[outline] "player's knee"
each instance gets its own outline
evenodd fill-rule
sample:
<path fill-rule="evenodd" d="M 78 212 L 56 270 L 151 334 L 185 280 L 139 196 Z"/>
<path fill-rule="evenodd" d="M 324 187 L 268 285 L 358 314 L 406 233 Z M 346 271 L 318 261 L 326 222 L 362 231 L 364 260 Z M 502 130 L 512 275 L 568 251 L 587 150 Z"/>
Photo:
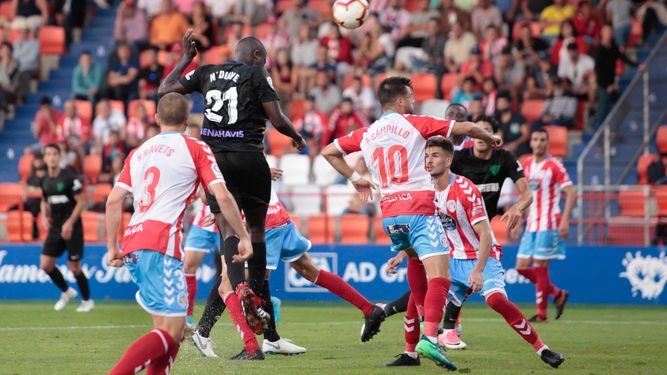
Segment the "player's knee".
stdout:
<path fill-rule="evenodd" d="M 55 267 L 55 265 L 48 263 L 40 263 L 40 269 L 47 273 L 47 274 L 51 272 L 52 272 Z"/>
<path fill-rule="evenodd" d="M 81 266 L 79 262 L 69 262 L 68 265 L 69 270 L 74 274 L 76 275 L 80 273 L 81 273 Z"/>

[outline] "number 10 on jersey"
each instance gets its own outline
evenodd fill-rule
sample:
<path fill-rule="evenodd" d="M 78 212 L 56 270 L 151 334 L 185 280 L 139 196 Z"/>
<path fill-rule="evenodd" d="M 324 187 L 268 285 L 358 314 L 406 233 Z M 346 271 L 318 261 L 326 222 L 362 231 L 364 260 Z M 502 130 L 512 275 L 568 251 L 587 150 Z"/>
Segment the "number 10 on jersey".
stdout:
<path fill-rule="evenodd" d="M 222 123 L 223 117 L 219 113 L 226 101 L 228 103 L 227 108 L 228 120 L 226 125 L 235 124 L 238 118 L 238 112 L 237 108 L 238 102 L 238 93 L 236 87 L 232 87 L 223 93 L 219 90 L 209 90 L 206 94 L 206 104 L 208 108 L 205 110 L 204 114 L 208 120 L 217 123 Z"/>
<path fill-rule="evenodd" d="M 385 147 L 378 147 L 373 152 L 373 163 L 377 165 L 381 181 L 381 186 L 384 188 L 388 188 L 390 183 L 395 184 L 402 184 L 408 181 L 408 157 L 407 150 L 404 146 L 398 145 L 394 145 L 385 150 Z"/>

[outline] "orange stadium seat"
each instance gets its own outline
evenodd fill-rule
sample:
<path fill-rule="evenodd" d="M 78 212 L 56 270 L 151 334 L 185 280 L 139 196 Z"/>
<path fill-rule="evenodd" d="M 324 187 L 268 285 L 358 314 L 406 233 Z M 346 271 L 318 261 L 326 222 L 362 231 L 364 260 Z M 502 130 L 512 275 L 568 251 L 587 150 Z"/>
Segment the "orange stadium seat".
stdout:
<path fill-rule="evenodd" d="M 282 156 L 285 152 L 291 148 L 292 143 L 292 139 L 280 133 L 274 128 L 269 128 L 267 131 L 267 138 L 270 150 L 271 150 L 271 155 L 278 157 Z"/>
<path fill-rule="evenodd" d="M 129 102 L 128 107 L 128 118 L 133 117 L 136 113 L 136 107 L 141 104 L 145 106 L 148 116 L 153 116 L 156 112 L 156 105 L 154 101 L 145 99 L 136 99 Z"/>
<path fill-rule="evenodd" d="M 11 207 L 20 203 L 22 199 L 23 187 L 20 183 L 0 183 L 0 212 L 5 212 Z"/>
<path fill-rule="evenodd" d="M 440 84 L 441 86 L 441 90 L 443 99 L 447 100 L 451 100 L 451 96 L 453 89 L 457 86 L 458 82 L 458 73 L 448 73 L 443 76 Z"/>
<path fill-rule="evenodd" d="M 125 105 L 123 101 L 119 100 L 110 100 L 110 105 L 112 110 L 117 110 L 123 112 L 121 113 L 125 113 Z"/>
<path fill-rule="evenodd" d="M 405 1 L 403 5 L 406 11 L 410 12 L 414 12 L 420 9 L 425 4 L 423 3 L 428 3 L 428 0 L 413 0 L 411 1 Z"/>
<path fill-rule="evenodd" d="M 100 155 L 89 155 L 84 157 L 83 164 L 83 171 L 84 175 L 88 178 L 88 182 L 93 183 L 97 182 L 97 177 L 101 174 L 102 160 Z"/>
<path fill-rule="evenodd" d="M 100 232 L 102 227 L 103 219 L 103 215 L 96 212 L 85 211 L 81 213 L 82 226 L 83 224 L 84 240 L 86 242 L 98 242 L 103 240 L 103 237 Z"/>
<path fill-rule="evenodd" d="M 291 119 L 297 119 L 303 117 L 305 113 L 305 100 L 304 100 L 295 99 L 291 101 L 289 108 L 289 114 Z"/>
<path fill-rule="evenodd" d="M 378 244 L 391 244 L 392 242 L 388 235 L 385 233 L 382 224 L 382 217 L 377 217 L 373 219 L 373 229 L 375 237 L 375 243 Z"/>
<path fill-rule="evenodd" d="M 490 221 L 491 229 L 495 237 L 499 244 L 504 246 L 509 243 L 509 232 L 507 226 L 507 222 L 502 220 L 500 216 L 496 216 Z"/>
<path fill-rule="evenodd" d="M 663 125 L 658 128 L 658 130 L 656 136 L 656 142 L 659 153 L 667 153 L 667 125 Z"/>
<path fill-rule="evenodd" d="M 368 215 L 347 214 L 340 217 L 340 223 L 341 243 L 350 244 L 360 244 L 369 242 L 369 229 L 370 223 Z"/>
<path fill-rule="evenodd" d="M 13 2 L 11 1 L 5 1 L 1 3 L 0 4 L 0 18 L 4 18 L 9 21 L 13 20 L 14 16 L 14 9 Z"/>
<path fill-rule="evenodd" d="M 548 151 L 552 156 L 559 157 L 565 157 L 567 154 L 568 132 L 567 128 L 560 126 L 552 125 L 543 127 L 547 132 L 549 136 L 549 144 Z"/>
<path fill-rule="evenodd" d="M 212 64 L 216 65 L 226 63 L 225 53 L 229 57 L 229 48 L 224 45 L 219 46 L 215 46 L 207 50 L 204 54 L 204 62 L 207 64 Z"/>
<path fill-rule="evenodd" d="M 638 160 L 637 167 L 637 171 L 639 179 L 639 184 L 644 184 L 642 185 L 648 184 L 648 166 L 656 159 L 657 155 L 655 154 L 648 154 L 644 155 L 641 155 Z"/>
<path fill-rule="evenodd" d="M 294 3 L 293 0 L 278 0 L 277 4 L 275 6 L 275 12 L 278 13 L 282 13 L 288 9 L 292 7 L 293 3 Z"/>
<path fill-rule="evenodd" d="M 101 204 L 105 203 L 106 199 L 109 195 L 112 189 L 111 184 L 107 183 L 101 183 L 90 185 L 89 189 L 90 193 L 89 195 L 90 199 L 93 204 Z"/>
<path fill-rule="evenodd" d="M 541 118 L 545 105 L 545 100 L 537 99 L 533 99 L 531 100 L 527 100 L 523 103 L 521 108 L 521 112 L 527 122 L 530 122 Z"/>
<path fill-rule="evenodd" d="M 290 219 L 297 229 L 298 230 L 301 232 L 303 232 L 301 226 L 301 221 L 300 216 L 296 215 L 290 215 Z"/>
<path fill-rule="evenodd" d="M 273 25 L 269 23 L 264 23 L 254 26 L 254 36 L 260 40 L 264 39 L 273 32 Z"/>
<path fill-rule="evenodd" d="M 22 155 L 18 163 L 18 170 L 21 182 L 26 182 L 31 173 L 32 166 L 32 162 L 34 158 L 32 155 Z"/>
<path fill-rule="evenodd" d="M 332 13 L 332 9 L 331 2 L 328 0 L 309 0 L 308 5 L 309 7 L 314 9 L 318 11 L 322 16 L 324 18 L 328 18 L 330 17 Z"/>
<path fill-rule="evenodd" d="M 313 215 L 308 218 L 307 228 L 308 230 L 308 237 L 312 243 L 333 243 L 335 236 L 335 218 L 330 216 L 318 215 Z"/>
<path fill-rule="evenodd" d="M 434 99 L 437 86 L 437 79 L 435 75 L 427 73 L 417 73 L 410 76 L 412 83 L 415 98 L 416 102 L 423 102 L 427 100 Z"/>
<path fill-rule="evenodd" d="M 42 26 L 39 31 L 39 38 L 41 49 L 40 51 L 42 55 L 61 55 L 65 53 L 65 31 L 63 27 L 53 26 Z"/>
<path fill-rule="evenodd" d="M 20 32 L 18 29 L 12 28 L 10 27 L 8 31 L 7 41 L 13 44 L 18 38 L 20 34 Z"/>
<path fill-rule="evenodd" d="M 26 211 L 21 212 L 17 211 L 10 211 L 7 216 L 7 240 L 13 242 L 28 241 L 32 240 L 33 217 L 31 213 Z"/>
<path fill-rule="evenodd" d="M 85 122 L 92 123 L 93 117 L 93 106 L 91 102 L 86 100 L 75 100 L 74 103 L 76 108 L 79 115 Z"/>
<path fill-rule="evenodd" d="M 667 218 L 667 186 L 665 185 L 655 187 L 655 199 L 657 203 L 658 212 L 658 216 Z"/>
<path fill-rule="evenodd" d="M 646 202 L 648 198 L 644 191 L 638 190 L 626 190 L 619 192 L 618 200 L 620 208 L 619 216 L 630 217 L 644 217 L 646 206 Z"/>

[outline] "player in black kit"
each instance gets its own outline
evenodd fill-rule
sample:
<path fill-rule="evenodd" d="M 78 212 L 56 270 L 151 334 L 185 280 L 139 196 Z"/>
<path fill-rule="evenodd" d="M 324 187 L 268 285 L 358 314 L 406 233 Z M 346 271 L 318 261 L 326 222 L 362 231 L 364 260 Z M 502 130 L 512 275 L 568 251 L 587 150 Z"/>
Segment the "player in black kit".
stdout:
<path fill-rule="evenodd" d="M 206 102 L 201 138 L 210 146 L 226 181 L 227 186 L 245 215 L 250 230 L 254 255 L 248 262 L 250 286 L 245 282 L 244 265 L 232 262 L 232 257 L 237 251 L 238 238 L 225 225 L 216 203 L 208 200 L 224 239 L 222 249 L 227 267 L 229 279 L 240 300 L 249 325 L 257 334 L 265 332 L 265 338 L 272 342 L 281 339 L 276 332 L 268 282 L 265 282 L 266 267 L 265 220 L 270 197 L 271 179 L 269 167 L 263 154 L 263 140 L 267 118 L 278 131 L 292 138 L 294 146 L 301 151 L 305 146 L 304 141 L 280 108 L 278 95 L 264 66 L 266 62 L 266 50 L 260 41 L 252 37 L 242 39 L 237 43 L 235 61 L 219 65 L 204 65 L 182 77 L 180 77 L 197 53 L 192 37 L 192 31 L 188 29 L 183 39 L 184 55 L 159 88 L 159 96 L 172 92 L 185 94 L 197 91 L 204 95 Z M 217 314 L 225 308 L 219 296 L 213 314 Z M 215 321 L 213 316 L 203 316 L 200 322 Z M 262 303 L 254 297 L 253 290 L 261 297 Z M 210 292 L 217 293 L 216 284 Z"/>
<path fill-rule="evenodd" d="M 40 260 L 40 268 L 46 272 L 62 293 L 60 298 L 54 307 L 56 311 L 62 310 L 70 300 L 76 296 L 77 292 L 72 288 L 68 286 L 61 272 L 56 266 L 56 259 L 62 255 L 64 251 L 68 250 L 68 267 L 74 275 L 82 295 L 81 305 L 75 310 L 79 312 L 90 312 L 94 307 L 94 303 L 90 297 L 88 281 L 81 269 L 81 260 L 83 256 L 83 230 L 80 215 L 85 205 L 85 199 L 82 193 L 82 186 L 78 178 L 70 169 L 60 169 L 61 151 L 58 145 L 50 144 L 45 146 L 43 159 L 48 169 L 47 175 L 41 180 L 41 188 L 43 197 L 41 210 L 45 226 L 48 230 L 48 235 L 44 243 Z"/>

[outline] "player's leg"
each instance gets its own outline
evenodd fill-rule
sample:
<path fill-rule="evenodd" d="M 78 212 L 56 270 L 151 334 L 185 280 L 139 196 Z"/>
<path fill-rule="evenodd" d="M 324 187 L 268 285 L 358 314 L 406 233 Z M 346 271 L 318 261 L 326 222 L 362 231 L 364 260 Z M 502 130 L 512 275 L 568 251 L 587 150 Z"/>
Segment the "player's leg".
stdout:
<path fill-rule="evenodd" d="M 566 256 L 565 244 L 557 230 L 538 232 L 537 237 L 537 248 L 534 260 L 534 267 L 537 279 L 537 284 L 543 296 L 542 303 L 544 311 L 546 311 L 548 302 L 548 297 L 551 296 L 554 300 L 557 310 L 556 319 L 560 318 L 564 310 L 569 294 L 567 291 L 559 288 L 552 282 L 549 273 L 549 265 L 551 260 L 563 260 Z"/>
<path fill-rule="evenodd" d="M 184 263 L 184 268 L 187 285 L 188 297 L 188 308 L 186 320 L 189 327 L 194 327 L 193 317 L 193 311 L 197 290 L 196 270 L 198 269 L 206 255 L 210 252 L 216 253 L 220 247 L 220 234 L 208 231 L 193 225 L 188 234 L 184 248 L 185 252 Z"/>
<path fill-rule="evenodd" d="M 61 291 L 61 295 L 54 307 L 55 311 L 60 311 L 66 306 L 68 302 L 76 296 L 77 292 L 67 284 L 61 272 L 56 265 L 57 258 L 64 252 L 65 244 L 63 239 L 50 232 L 44 244 L 40 258 L 40 268 L 50 277 L 53 282 Z"/>
<path fill-rule="evenodd" d="M 448 300 L 447 305 L 455 306 L 457 311 L 460 311 L 469 294 L 468 279 L 476 262 L 471 260 L 450 259 L 451 286 L 448 293 Z M 448 349 L 457 350 L 465 349 L 468 345 L 460 339 L 455 328 L 456 319 L 448 318 L 446 310 L 444 320 L 445 324 L 443 334 L 439 335 L 439 344 Z"/>
<path fill-rule="evenodd" d="M 397 355 L 397 359 L 386 364 L 387 367 L 404 366 L 420 366 L 420 361 L 418 355 L 416 352 L 416 347 L 419 341 L 420 333 L 419 316 L 413 296 L 411 294 L 408 296 L 408 300 L 404 322 L 404 334 L 406 346 L 405 352 Z"/>
<path fill-rule="evenodd" d="M 66 245 L 68 250 L 68 266 L 75 278 L 83 300 L 76 310 L 78 312 L 90 312 L 94 307 L 94 303 L 90 296 L 89 281 L 81 269 L 81 260 L 83 257 L 83 229 L 80 223 L 74 227 L 70 240 L 66 241 Z"/>
<path fill-rule="evenodd" d="M 383 308 L 387 317 L 391 316 L 398 313 L 406 312 L 408 305 L 411 292 L 408 291 L 398 298 L 384 305 Z"/>
<path fill-rule="evenodd" d="M 217 253 L 214 257 L 216 269 L 216 276 L 213 284 L 209 292 L 206 304 L 196 330 L 193 334 L 192 341 L 203 356 L 212 357 L 217 357 L 212 348 L 212 344 L 209 339 L 211 331 L 217 321 L 224 311 L 226 307 L 219 293 L 219 288 L 221 284 L 221 275 L 227 275 L 223 271 L 223 267 L 222 256 Z"/>

